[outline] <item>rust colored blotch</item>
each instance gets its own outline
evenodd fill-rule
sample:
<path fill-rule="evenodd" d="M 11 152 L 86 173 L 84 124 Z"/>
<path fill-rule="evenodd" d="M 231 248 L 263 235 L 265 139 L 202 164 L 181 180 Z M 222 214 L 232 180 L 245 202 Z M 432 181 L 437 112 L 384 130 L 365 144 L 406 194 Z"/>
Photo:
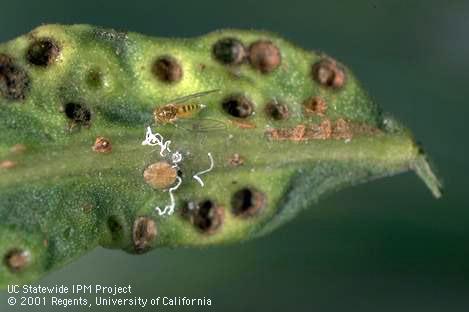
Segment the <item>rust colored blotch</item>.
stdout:
<path fill-rule="evenodd" d="M 311 129 L 317 137 L 317 138 L 325 140 L 326 139 L 330 139 L 331 137 L 336 138 L 333 134 L 333 126 L 332 122 L 328 119 L 325 119 L 320 123 L 318 127 L 316 127 L 312 126 Z"/>
<path fill-rule="evenodd" d="M 92 145 L 92 150 L 98 153 L 108 153 L 112 151 L 112 146 L 110 140 L 100 136 L 101 137 L 97 137 L 93 146 Z"/>
<path fill-rule="evenodd" d="M 275 120 L 284 120 L 288 118 L 289 116 L 289 112 L 288 107 L 286 104 L 275 101 L 272 101 L 266 104 L 265 110 L 266 114 L 271 118 Z"/>
<path fill-rule="evenodd" d="M 228 163 L 231 166 L 235 167 L 243 165 L 245 160 L 244 159 L 240 154 L 236 153 L 229 158 Z"/>
<path fill-rule="evenodd" d="M 312 70 L 312 75 L 314 80 L 323 86 L 328 87 L 335 89 L 341 88 L 345 85 L 346 81 L 346 77 L 345 72 L 343 67 L 334 60 L 329 58 L 326 58 L 319 61 L 313 65 Z"/>
<path fill-rule="evenodd" d="M 27 60 L 32 64 L 38 66 L 46 67 L 52 64 L 57 60 L 60 53 L 60 49 L 57 43 L 53 40 L 49 38 L 42 38 L 34 41 L 29 47 L 26 56 Z"/>
<path fill-rule="evenodd" d="M 145 252 L 149 250 L 153 241 L 154 241 L 157 235 L 157 229 L 156 222 L 152 219 L 148 217 L 138 217 L 134 222 L 132 234 L 133 244 L 135 252 L 140 254 Z"/>
<path fill-rule="evenodd" d="M 218 205 L 211 200 L 205 200 L 198 203 L 192 202 L 187 203 L 182 212 L 185 217 L 201 232 L 207 234 L 213 234 L 217 232 L 221 227 L 223 223 L 224 219 L 224 208 Z"/>
<path fill-rule="evenodd" d="M 226 65 L 238 65 L 243 63 L 245 59 L 247 54 L 246 49 L 241 41 L 235 38 L 224 38 L 217 41 L 213 46 L 212 52 L 215 59 L 219 62 Z"/>
<path fill-rule="evenodd" d="M 9 160 L 5 160 L 0 162 L 0 169 L 11 169 L 17 166 L 16 162 Z"/>
<path fill-rule="evenodd" d="M 155 76 L 161 81 L 168 83 L 174 83 L 178 82 L 182 79 L 183 73 L 182 67 L 179 63 L 174 57 L 170 56 L 164 56 L 157 59 L 154 63 L 152 67 L 152 71 Z"/>
<path fill-rule="evenodd" d="M 337 120 L 333 126 L 332 132 L 334 136 L 334 138 L 339 139 L 350 139 L 353 137 L 352 130 L 348 122 L 344 119 L 341 118 Z"/>
<path fill-rule="evenodd" d="M 350 140 L 356 135 L 363 135 L 367 136 L 378 135 L 383 132 L 377 128 L 361 123 L 356 123 L 340 118 L 333 122 L 328 119 L 324 119 L 321 123 L 317 124 L 305 125 L 301 124 L 291 128 L 275 128 L 267 130 L 266 133 L 267 138 L 273 140 L 288 140 L 295 141 L 318 140 L 336 139 L 337 140 Z"/>
<path fill-rule="evenodd" d="M 281 63 L 281 55 L 280 51 L 276 45 L 270 41 L 264 40 L 260 40 L 253 43 L 249 48 L 249 60 L 251 65 L 258 70 L 265 74 L 269 73 L 276 69 Z"/>
<path fill-rule="evenodd" d="M 321 97 L 317 96 L 315 96 L 308 99 L 304 102 L 304 110 L 306 115 L 317 115 L 322 117 L 324 116 L 327 109 L 327 104 L 325 100 Z"/>
<path fill-rule="evenodd" d="M 266 198 L 264 194 L 253 188 L 247 187 L 241 189 L 234 193 L 231 201 L 232 211 L 234 215 L 241 217 L 250 217 L 254 216 L 258 214 L 262 211 L 266 204 Z"/>
<path fill-rule="evenodd" d="M 18 249 L 14 249 L 12 250 L 6 254 L 4 261 L 7 267 L 13 272 L 19 272 L 26 268 L 28 265 L 30 261 L 30 255 L 28 251 L 26 251 Z"/>
<path fill-rule="evenodd" d="M 302 124 L 296 126 L 292 128 L 272 129 L 267 130 L 266 134 L 269 139 L 274 140 L 289 140 L 294 141 L 317 140 L 323 140 L 330 139 L 332 135 L 332 124 L 330 120 L 326 119 L 319 124 L 315 124 L 307 126 Z"/>
<path fill-rule="evenodd" d="M 171 186 L 176 180 L 177 174 L 177 170 L 171 166 L 168 162 L 164 161 L 160 161 L 150 165 L 146 168 L 143 174 L 145 182 L 151 186 L 156 189 L 165 189 Z"/>
<path fill-rule="evenodd" d="M 29 89 L 30 81 L 29 77 L 27 72 L 13 62 L 12 58 L 5 54 L 0 53 L 0 94 L 4 97 L 9 100 L 23 100 L 26 98 L 26 94 Z"/>

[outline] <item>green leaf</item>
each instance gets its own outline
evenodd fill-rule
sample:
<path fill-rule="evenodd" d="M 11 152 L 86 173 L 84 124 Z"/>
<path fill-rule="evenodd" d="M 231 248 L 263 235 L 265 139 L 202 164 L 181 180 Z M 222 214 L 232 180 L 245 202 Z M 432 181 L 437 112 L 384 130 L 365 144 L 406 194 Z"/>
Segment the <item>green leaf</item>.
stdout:
<path fill-rule="evenodd" d="M 84 25 L 45 25 L 0 46 L 0 254 L 3 260 L 0 266 L 0 286 L 31 281 L 75 259 L 99 245 L 140 254 L 157 247 L 202 246 L 236 242 L 267 233 L 292 218 L 299 212 L 316 204 L 321 197 L 345 187 L 413 169 L 424 181 L 436 197 L 441 196 L 441 186 L 421 149 L 407 130 L 391 117 L 383 116 L 361 87 L 350 70 L 326 55 L 305 51 L 273 34 L 254 31 L 222 30 L 195 39 L 160 39 Z M 214 90 L 173 105 L 180 113 L 155 122 L 154 109 L 169 109 L 170 100 Z M 141 145 L 144 140 L 151 141 L 156 146 Z M 160 214 L 166 206 L 173 213 Z M 148 140 L 148 126 L 154 138 Z"/>

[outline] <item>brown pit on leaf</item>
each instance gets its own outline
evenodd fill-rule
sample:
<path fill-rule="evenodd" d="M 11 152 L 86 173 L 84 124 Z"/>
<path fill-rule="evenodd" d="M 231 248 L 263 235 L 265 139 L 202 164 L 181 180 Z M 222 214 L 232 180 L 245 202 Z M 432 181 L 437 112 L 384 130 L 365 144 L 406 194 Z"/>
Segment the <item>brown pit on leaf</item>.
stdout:
<path fill-rule="evenodd" d="M 250 217 L 254 216 L 258 214 L 262 211 L 266 204 L 266 198 L 264 194 L 257 190 L 250 187 L 246 187 L 239 190 L 233 194 L 231 201 L 232 211 L 234 215 L 241 217 Z"/>
<path fill-rule="evenodd" d="M 120 241 L 123 235 L 123 231 L 124 229 L 120 219 L 118 216 L 113 215 L 108 217 L 107 222 L 107 226 L 111 235 L 111 240 L 115 242 Z"/>
<path fill-rule="evenodd" d="M 91 212 L 94 208 L 94 205 L 91 203 L 86 203 L 81 206 L 83 212 L 87 214 Z"/>
<path fill-rule="evenodd" d="M 345 84 L 346 80 L 346 76 L 344 68 L 334 60 L 329 58 L 325 58 L 315 63 L 312 67 L 312 76 L 314 80 L 322 86 L 331 88 L 336 89 L 342 88 Z"/>
<path fill-rule="evenodd" d="M 98 153 L 109 153 L 112 151 L 112 147 L 111 142 L 110 140 L 104 137 L 98 136 L 100 137 L 97 137 L 93 146 L 92 145 L 92 150 Z"/>
<path fill-rule="evenodd" d="M 157 79 L 163 82 L 170 83 L 174 83 L 178 82 L 182 79 L 183 73 L 182 67 L 179 63 L 174 57 L 170 56 L 162 56 L 153 63 L 152 70 L 153 73 Z"/>
<path fill-rule="evenodd" d="M 30 79 L 26 71 L 14 63 L 12 59 L 8 55 L 0 53 L 0 94 L 5 98 L 9 100 L 24 100 L 29 89 L 30 83 Z"/>
<path fill-rule="evenodd" d="M 222 107 L 225 112 L 234 117 L 241 118 L 246 118 L 252 115 L 254 111 L 254 104 L 246 96 L 242 95 L 233 95 L 224 99 L 222 103 Z"/>
<path fill-rule="evenodd" d="M 10 271 L 14 273 L 19 272 L 23 270 L 29 265 L 30 261 L 30 253 L 27 251 L 15 248 L 10 251 L 5 255 L 4 260 L 5 265 L 9 268 Z"/>
<path fill-rule="evenodd" d="M 91 117 L 91 112 L 89 108 L 83 104 L 72 102 L 68 102 L 70 103 L 65 104 L 63 108 L 66 117 L 75 125 L 79 125 L 88 126 L 90 125 Z"/>
<path fill-rule="evenodd" d="M 229 165 L 235 167 L 243 165 L 245 160 L 244 159 L 240 154 L 236 153 L 235 153 L 229 158 L 228 163 Z"/>
<path fill-rule="evenodd" d="M 213 45 L 212 52 L 215 59 L 219 62 L 226 65 L 238 65 L 243 63 L 245 59 L 247 54 L 246 49 L 241 41 L 235 38 L 224 38 L 219 40 Z"/>
<path fill-rule="evenodd" d="M 324 116 L 326 111 L 327 111 L 327 104 L 325 100 L 322 97 L 318 96 L 314 96 L 310 98 L 309 98 L 305 101 L 303 106 L 305 114 L 310 116 L 313 115 L 317 115 L 322 117 Z"/>
<path fill-rule="evenodd" d="M 11 169 L 17 166 L 16 162 L 9 160 L 2 160 L 4 161 L 0 161 L 0 169 Z"/>
<path fill-rule="evenodd" d="M 96 68 L 93 68 L 89 70 L 86 75 L 86 82 L 88 85 L 89 86 L 96 89 L 102 87 L 102 86 L 104 82 L 104 75 L 100 69 Z"/>
<path fill-rule="evenodd" d="M 253 43 L 249 48 L 249 60 L 251 65 L 262 73 L 265 74 L 269 73 L 276 69 L 281 63 L 281 54 L 279 48 L 275 44 L 270 41 L 266 40 L 260 40 Z"/>
<path fill-rule="evenodd" d="M 153 241 L 154 241 L 157 235 L 157 229 L 156 222 L 152 219 L 148 217 L 138 217 L 135 221 L 133 227 L 132 236 L 134 249 L 136 253 L 140 254 L 145 252 L 149 250 Z"/>
<path fill-rule="evenodd" d="M 148 166 L 144 171 L 143 175 L 145 182 L 155 189 L 166 189 L 170 187 L 175 182 L 178 175 L 177 169 L 172 167 L 167 161 L 159 161 Z"/>
<path fill-rule="evenodd" d="M 29 62 L 34 65 L 39 66 L 46 67 L 56 62 L 60 53 L 60 49 L 58 44 L 53 40 L 49 38 L 42 38 L 34 41 L 29 47 L 27 51 L 26 57 Z"/>
<path fill-rule="evenodd" d="M 183 216 L 187 217 L 190 221 L 200 232 L 208 234 L 213 234 L 222 226 L 224 219 L 224 209 L 211 200 L 204 200 L 198 203 L 192 202 L 187 203 L 183 210 Z"/>
<path fill-rule="evenodd" d="M 288 106 L 284 103 L 278 102 L 274 100 L 266 104 L 265 109 L 267 116 L 274 120 L 284 120 L 288 118 L 289 116 L 289 111 Z"/>

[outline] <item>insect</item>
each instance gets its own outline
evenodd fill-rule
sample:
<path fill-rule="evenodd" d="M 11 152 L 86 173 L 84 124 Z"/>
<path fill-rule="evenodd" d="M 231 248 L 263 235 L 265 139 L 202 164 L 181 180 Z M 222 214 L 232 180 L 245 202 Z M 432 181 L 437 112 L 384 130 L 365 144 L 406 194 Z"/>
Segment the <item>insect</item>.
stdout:
<path fill-rule="evenodd" d="M 218 91 L 220 90 L 211 90 L 193 94 L 175 99 L 171 101 L 164 105 L 158 107 L 153 111 L 153 115 L 156 123 L 162 124 L 173 123 L 177 120 L 183 118 L 189 118 L 191 117 L 205 107 L 205 105 L 195 102 L 190 103 L 186 103 L 187 101 L 207 95 Z"/>

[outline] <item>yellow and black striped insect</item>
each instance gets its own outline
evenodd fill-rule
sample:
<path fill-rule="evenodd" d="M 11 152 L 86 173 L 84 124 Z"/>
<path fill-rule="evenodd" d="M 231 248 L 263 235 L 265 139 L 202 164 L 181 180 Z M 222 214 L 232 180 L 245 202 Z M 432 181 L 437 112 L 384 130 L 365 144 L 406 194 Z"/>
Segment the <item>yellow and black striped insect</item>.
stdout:
<path fill-rule="evenodd" d="M 194 102 L 190 103 L 184 103 L 188 101 L 207 95 L 211 93 L 217 92 L 220 90 L 212 90 L 196 93 L 169 101 L 168 103 L 158 107 L 153 111 L 153 115 L 156 123 L 161 124 L 172 123 L 181 118 L 189 118 L 191 117 L 205 107 L 205 105 L 198 103 Z"/>
<path fill-rule="evenodd" d="M 204 118 L 196 118 L 195 115 L 207 106 L 206 105 L 194 101 L 197 98 L 216 92 L 220 90 L 211 90 L 209 91 L 205 91 L 192 94 L 172 100 L 154 109 L 153 114 L 154 119 L 157 125 L 171 124 L 180 125 L 187 130 L 203 132 L 208 131 L 225 129 L 226 125 L 222 122 L 217 120 Z M 194 100 L 190 103 L 185 102 Z"/>

